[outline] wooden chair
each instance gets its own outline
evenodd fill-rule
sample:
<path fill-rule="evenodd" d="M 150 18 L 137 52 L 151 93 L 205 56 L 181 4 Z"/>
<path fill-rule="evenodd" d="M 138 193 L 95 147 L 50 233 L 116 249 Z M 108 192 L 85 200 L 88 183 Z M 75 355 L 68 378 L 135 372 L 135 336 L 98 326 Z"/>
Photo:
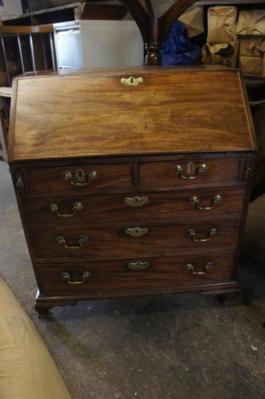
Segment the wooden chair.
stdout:
<path fill-rule="evenodd" d="M 2 25 L 0 28 L 0 44 L 1 48 L 0 63 L 0 67 L 2 74 L 0 81 L 1 85 L 12 86 L 12 78 L 17 75 L 27 72 L 45 70 L 56 70 L 56 61 L 54 41 L 54 32 L 53 25 L 27 26 L 12 26 Z"/>

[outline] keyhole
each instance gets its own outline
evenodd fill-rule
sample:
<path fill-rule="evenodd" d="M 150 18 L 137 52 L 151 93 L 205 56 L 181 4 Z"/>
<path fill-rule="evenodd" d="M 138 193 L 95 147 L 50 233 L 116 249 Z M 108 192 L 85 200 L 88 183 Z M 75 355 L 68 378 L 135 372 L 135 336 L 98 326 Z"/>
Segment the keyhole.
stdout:
<path fill-rule="evenodd" d="M 86 177 L 84 170 L 80 169 L 78 169 L 77 171 L 76 169 L 75 176 L 77 181 L 80 182 L 84 182 L 85 180 L 85 175 Z"/>
<path fill-rule="evenodd" d="M 193 176 L 196 172 L 196 168 L 194 164 L 194 163 L 191 162 L 187 164 L 186 168 L 186 172 L 187 176 Z"/>

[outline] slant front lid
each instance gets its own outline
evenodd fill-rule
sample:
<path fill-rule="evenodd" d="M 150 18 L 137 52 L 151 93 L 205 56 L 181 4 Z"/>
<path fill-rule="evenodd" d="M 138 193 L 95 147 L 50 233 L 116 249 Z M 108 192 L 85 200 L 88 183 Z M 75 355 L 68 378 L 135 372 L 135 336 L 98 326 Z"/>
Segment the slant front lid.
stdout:
<path fill-rule="evenodd" d="M 245 151 L 254 149 L 254 144 L 251 120 L 246 105 L 239 74 L 235 71 L 210 69 L 148 69 L 140 68 L 128 71 L 102 71 L 69 75 L 36 75 L 17 79 L 14 88 L 9 155 L 10 160 L 23 160 L 91 156 L 96 156 L 197 152 Z"/>

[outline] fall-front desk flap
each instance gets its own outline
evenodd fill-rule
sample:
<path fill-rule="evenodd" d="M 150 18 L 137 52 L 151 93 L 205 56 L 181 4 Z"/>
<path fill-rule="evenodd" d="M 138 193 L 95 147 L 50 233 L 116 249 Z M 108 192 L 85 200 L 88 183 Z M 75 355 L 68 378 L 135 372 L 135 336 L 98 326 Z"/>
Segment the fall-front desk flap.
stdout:
<path fill-rule="evenodd" d="M 253 150 L 255 146 L 251 117 L 246 101 L 244 89 L 239 73 L 231 70 L 192 68 L 188 69 L 136 68 L 137 69 L 91 71 L 72 74 L 50 74 L 23 76 L 15 80 L 13 87 L 11 122 L 9 137 L 9 161 L 76 157 L 105 156 L 170 153 L 245 151 Z"/>

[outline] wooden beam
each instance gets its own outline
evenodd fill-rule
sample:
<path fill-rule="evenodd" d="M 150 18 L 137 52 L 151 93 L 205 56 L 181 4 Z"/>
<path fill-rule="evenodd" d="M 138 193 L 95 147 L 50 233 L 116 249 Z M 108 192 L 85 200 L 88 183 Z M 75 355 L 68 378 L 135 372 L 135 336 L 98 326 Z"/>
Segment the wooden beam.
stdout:
<path fill-rule="evenodd" d="M 145 61 L 146 65 L 160 65 L 161 63 L 160 47 L 167 35 L 172 25 L 183 12 L 190 6 L 196 2 L 196 0 L 177 0 L 161 18 L 154 15 L 154 11 L 151 0 L 119 0 L 125 5 L 126 5 L 132 16 L 136 22 L 141 32 L 145 45 L 146 54 Z"/>
<path fill-rule="evenodd" d="M 148 42 L 149 32 L 149 15 L 146 10 L 143 6 L 141 0 L 121 0 L 123 4 L 125 4 L 127 7 L 132 16 L 136 22 L 139 28 L 143 38 L 144 42 Z"/>
<path fill-rule="evenodd" d="M 139 0 L 140 3 L 148 14 L 150 15 L 154 15 L 154 12 L 152 2 L 151 0 Z"/>
<path fill-rule="evenodd" d="M 176 0 L 176 1 L 169 9 L 160 19 L 161 29 L 160 33 L 161 35 L 161 42 L 165 39 L 172 25 L 185 10 L 196 2 L 196 0 Z"/>
<path fill-rule="evenodd" d="M 7 35 L 11 34 L 9 35 L 15 34 L 13 35 L 33 34 L 37 34 L 50 33 L 54 32 L 54 28 L 52 24 L 46 24 L 48 25 L 28 26 L 21 26 L 1 25 L 0 28 L 0 34 Z"/>

